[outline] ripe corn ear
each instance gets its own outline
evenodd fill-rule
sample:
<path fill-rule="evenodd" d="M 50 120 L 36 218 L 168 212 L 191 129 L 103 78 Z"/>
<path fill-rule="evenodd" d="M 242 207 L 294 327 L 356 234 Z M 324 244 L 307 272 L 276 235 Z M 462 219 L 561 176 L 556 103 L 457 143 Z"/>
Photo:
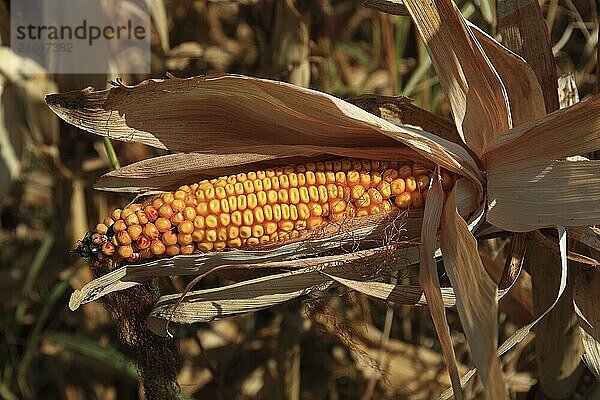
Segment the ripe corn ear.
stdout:
<path fill-rule="evenodd" d="M 349 217 L 359 217 L 391 212 L 395 209 L 422 208 L 434 167 L 417 163 L 389 162 L 361 159 L 337 159 L 332 160 L 236 174 L 186 185 L 173 192 L 166 192 L 143 204 L 131 204 L 123 209 L 116 209 L 90 232 L 78 247 L 78 251 L 82 256 L 100 261 L 108 259 L 118 262 L 133 263 L 158 257 L 237 248 L 250 248 L 261 245 L 272 244 L 297 237 L 305 230 L 313 230 L 325 224 L 342 221 Z M 451 173 L 443 172 L 443 187 L 448 191 L 455 181 Z"/>

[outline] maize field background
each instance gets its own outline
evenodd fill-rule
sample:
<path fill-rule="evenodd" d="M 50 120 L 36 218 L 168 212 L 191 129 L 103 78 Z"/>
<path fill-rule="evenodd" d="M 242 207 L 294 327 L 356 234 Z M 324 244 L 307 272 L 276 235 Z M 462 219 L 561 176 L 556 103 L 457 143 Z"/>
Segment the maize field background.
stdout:
<path fill-rule="evenodd" d="M 100 90 L 119 77 L 124 84 L 136 84 L 147 78 L 184 77 L 224 72 L 276 79 L 349 99 L 360 107 L 369 103 L 363 94 L 411 97 L 414 104 L 450 120 L 450 110 L 425 47 L 409 17 L 379 12 L 382 2 L 333 0 L 153 1 L 152 76 L 66 75 L 25 76 L 11 70 L 9 42 L 9 0 L 0 2 L 0 235 L 0 399 L 146 399 L 130 348 L 120 343 L 116 322 L 100 302 L 89 303 L 74 312 L 68 309 L 69 295 L 94 278 L 85 261 L 72 252 L 80 239 L 114 210 L 133 200 L 126 195 L 93 190 L 97 178 L 115 167 L 167 153 L 138 143 L 108 142 L 60 121 L 45 104 L 44 95 L 92 86 Z M 182 398 L 213 399 L 436 399 L 450 384 L 439 342 L 427 307 L 395 306 L 340 287 L 268 309 L 208 323 L 172 327 L 177 340 L 177 361 L 161 355 L 159 347 L 145 349 L 155 357 L 156 374 L 175 373 Z M 581 361 L 581 338 L 572 332 L 575 316 L 568 304 L 559 304 L 531 334 L 501 358 L 508 391 L 514 399 L 600 399 L 600 385 Z M 598 4 L 593 0 L 540 0 L 540 5 L 547 25 L 559 76 L 572 74 L 562 82 L 574 82 L 581 100 L 598 92 Z M 533 302 L 531 290 L 547 295 L 549 303 L 558 283 L 549 271 L 547 282 L 532 283 L 530 273 L 544 253 L 531 247 L 520 277 L 499 305 L 500 342 L 532 319 L 547 305 Z M 456 3 L 464 17 L 494 37 L 497 33 L 495 0 L 461 0 Z M 479 239 L 479 251 L 485 265 L 503 265 L 510 243 L 508 235 Z M 447 316 L 461 376 L 469 370 L 471 361 L 457 312 L 449 308 Z M 237 280 L 251 271 L 223 271 L 200 281 L 195 289 L 215 287 Z M 162 277 L 153 282 L 165 293 L 183 292 L 191 279 Z M 476 378 L 465 387 L 466 399 L 484 398 L 480 383 Z M 403 269 L 395 279 L 407 283 L 417 282 L 418 267 Z M 440 281 L 448 283 L 448 277 L 440 271 Z M 562 331 L 557 340 L 547 333 Z M 379 265 L 364 265 L 377 273 Z M 130 249 L 119 250 L 127 259 Z M 182 248 L 156 251 L 186 251 Z M 417 177 L 428 182 L 426 173 Z"/>

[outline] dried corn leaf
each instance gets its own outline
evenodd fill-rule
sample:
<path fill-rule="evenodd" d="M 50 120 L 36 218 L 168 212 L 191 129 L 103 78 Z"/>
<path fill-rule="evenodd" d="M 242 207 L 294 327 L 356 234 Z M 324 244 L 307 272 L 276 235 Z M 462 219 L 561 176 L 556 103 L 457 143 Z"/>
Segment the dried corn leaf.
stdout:
<path fill-rule="evenodd" d="M 532 328 L 542 319 L 547 316 L 550 311 L 555 307 L 565 290 L 567 283 L 568 270 L 567 267 L 567 237 L 565 228 L 561 226 L 557 226 L 559 241 L 559 245 L 561 260 L 561 271 L 560 282 L 556 296 L 551 305 L 540 315 L 532 322 L 522 327 L 515 332 L 498 347 L 498 356 L 502 356 L 520 342 L 530 333 Z M 460 379 L 463 386 L 467 382 L 477 373 L 477 369 L 472 369 Z M 437 400 L 447 400 L 453 395 L 453 388 L 448 388 Z"/>
<path fill-rule="evenodd" d="M 434 178 L 425 203 L 425 208 L 421 235 L 419 281 L 425 295 L 446 363 L 454 391 L 456 399 L 462 399 L 463 394 L 461 389 L 456 358 L 445 313 L 445 309 L 437 270 L 437 265 L 434 254 L 437 247 L 437 233 L 439 229 L 444 201 L 444 194 L 438 169 Z"/>
<path fill-rule="evenodd" d="M 289 268 L 298 270 L 249 280 L 218 288 L 189 292 L 182 298 L 181 294 L 162 296 L 151 313 L 149 327 L 157 334 L 166 334 L 168 322 L 185 323 L 205 322 L 237 314 L 264 309 L 312 292 L 325 290 L 335 281 L 325 274 L 330 271 L 335 274 L 352 278 L 372 279 L 377 278 L 372 267 L 364 267 L 370 263 L 381 262 L 382 257 L 389 258 L 391 247 L 358 251 L 348 254 L 256 264 L 247 264 L 242 267 L 251 268 L 261 267 L 270 268 Z M 406 266 L 400 257 L 397 262 L 387 266 L 392 271 Z"/>
<path fill-rule="evenodd" d="M 469 26 L 499 75 L 506 88 L 509 102 L 513 126 L 517 126 L 523 123 L 542 116 L 546 114 L 542 91 L 535 74 L 529 65 L 519 56 L 500 44 L 493 38 L 479 28 L 469 23 Z"/>
<path fill-rule="evenodd" d="M 472 236 L 465 222 L 458 213 L 456 207 L 456 193 L 453 189 L 446 202 L 442 217 L 440 240 L 445 269 L 455 291 L 459 316 L 469 344 L 474 364 L 478 368 L 484 388 L 485 398 L 492 399 L 508 398 L 505 390 L 500 363 L 496 353 L 497 333 L 497 286 L 487 273 L 478 254 L 476 239 Z M 455 185 L 459 186 L 465 182 L 461 180 Z"/>
<path fill-rule="evenodd" d="M 84 90 L 46 96 L 49 106 L 64 120 L 89 132 L 119 140 L 139 142 L 177 152 L 194 152 L 210 154 L 245 154 L 252 153 L 279 158 L 320 154 L 394 160 L 404 157 L 409 146 L 417 153 L 449 170 L 470 177 L 480 194 L 483 179 L 476 163 L 464 148 L 414 127 L 397 126 L 344 101 L 327 94 L 280 82 L 235 75 L 184 79 L 150 80 L 133 87 L 119 86 L 105 91 Z M 132 187 L 128 179 L 123 186 Z"/>
<path fill-rule="evenodd" d="M 426 45 L 442 87 L 450 103 L 457 128 L 466 145 L 479 156 L 483 153 L 487 143 L 504 132 L 511 128 L 511 116 L 505 87 L 462 16 L 451 0 L 437 0 L 430 2 L 423 2 L 416 0 L 405 0 L 405 4 Z"/>
<path fill-rule="evenodd" d="M 581 226 L 600 223 L 600 211 L 593 200 L 600 192 L 597 161 L 560 161 L 570 156 L 593 151 L 600 148 L 600 97 L 555 112 L 542 118 L 521 125 L 491 144 L 485 155 L 488 174 L 488 209 L 487 220 L 496 226 L 513 231 L 528 231 L 557 224 L 568 226 Z"/>
<path fill-rule="evenodd" d="M 220 265 L 246 265 L 250 259 L 256 264 L 273 262 L 317 255 L 335 249 L 341 249 L 350 252 L 360 243 L 377 245 L 391 237 L 400 239 L 419 236 L 421 217 L 417 215 L 410 215 L 406 218 L 395 215 L 375 215 L 368 217 L 352 219 L 341 225 L 330 224 L 317 232 L 311 232 L 315 237 L 306 237 L 270 250 L 234 250 L 223 252 L 212 252 L 201 254 L 158 259 L 144 264 L 124 266 L 94 280 L 72 294 L 69 305 L 72 310 L 77 309 L 80 305 L 94 301 L 111 292 L 128 288 L 137 283 L 159 276 L 186 275 L 200 275 Z M 401 257 L 400 263 L 408 265 L 414 261 L 411 257 Z"/>

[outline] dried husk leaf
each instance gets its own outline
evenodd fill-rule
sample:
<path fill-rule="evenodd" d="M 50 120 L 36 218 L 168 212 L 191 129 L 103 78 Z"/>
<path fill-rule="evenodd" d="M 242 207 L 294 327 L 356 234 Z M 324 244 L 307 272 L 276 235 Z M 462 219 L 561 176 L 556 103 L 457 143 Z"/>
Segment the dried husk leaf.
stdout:
<path fill-rule="evenodd" d="M 445 309 L 437 270 L 437 264 L 435 258 L 435 251 L 437 247 L 437 233 L 439 229 L 444 201 L 444 194 L 438 169 L 437 170 L 426 200 L 421 236 L 420 255 L 419 282 L 424 292 L 447 366 L 454 391 L 456 399 L 462 399 L 463 394 L 461 389 L 456 358 L 445 313 Z"/>
<path fill-rule="evenodd" d="M 424 2 L 416 0 L 408 0 L 404 2 L 426 45 L 442 87 L 450 103 L 457 129 L 466 144 L 477 156 L 481 156 L 488 142 L 511 128 L 511 118 L 507 92 L 497 73 L 455 5 L 449 0 L 438 0 L 430 2 Z"/>
<path fill-rule="evenodd" d="M 237 314 L 254 311 L 273 306 L 300 296 L 327 289 L 335 281 L 327 276 L 327 272 L 356 279 L 381 279 L 381 276 L 373 276 L 373 272 L 363 266 L 368 263 L 381 262 L 382 257 L 394 259 L 394 247 L 387 247 L 358 251 L 347 254 L 256 264 L 244 264 L 245 268 L 290 268 L 299 270 L 248 280 L 219 288 L 188 292 L 183 299 L 181 294 L 162 296 L 151 313 L 149 327 L 158 334 L 166 335 L 168 322 L 185 323 L 205 322 Z M 385 266 L 390 272 L 406 267 L 408 261 L 399 256 L 393 263 Z"/>
<path fill-rule="evenodd" d="M 500 44 L 493 38 L 479 28 L 469 23 L 469 26 L 491 62 L 501 79 L 506 89 L 509 102 L 513 126 L 517 126 L 523 123 L 542 116 L 546 114 L 546 111 L 543 99 L 543 93 L 535 74 L 529 65 L 519 56 Z"/>
<path fill-rule="evenodd" d="M 359 242 L 377 245 L 387 238 L 401 235 L 401 240 L 405 238 L 418 238 L 422 216 L 409 214 L 408 216 L 402 215 L 377 215 L 345 221 L 342 225 L 329 225 L 310 235 L 272 249 L 260 250 L 234 250 L 223 252 L 212 252 L 187 256 L 179 256 L 154 260 L 147 263 L 123 266 L 90 282 L 72 294 L 69 305 L 72 310 L 77 309 L 80 305 L 94 301 L 111 292 L 125 289 L 137 283 L 160 276 L 187 275 L 200 275 L 216 267 L 223 265 L 246 265 L 251 259 L 256 265 L 302 257 L 316 256 L 325 252 L 337 249 L 348 249 L 349 253 Z M 403 257 L 404 264 L 419 262 L 410 257 Z"/>
<path fill-rule="evenodd" d="M 559 245 L 561 260 L 560 273 L 560 282 L 555 299 L 545 311 L 530 323 L 522 327 L 515 332 L 498 347 L 498 356 L 501 356 L 511 349 L 525 338 L 530 333 L 532 328 L 549 313 L 555 307 L 565 290 L 567 283 L 568 272 L 567 263 L 567 237 L 565 228 L 561 226 L 557 226 L 559 241 Z M 468 382 L 477 372 L 477 368 L 471 370 L 461 378 L 461 386 Z M 451 398 L 453 394 L 453 389 L 449 388 L 440 396 L 438 400 L 446 400 Z"/>
<path fill-rule="evenodd" d="M 600 223 L 600 211 L 594 200 L 600 192 L 600 180 L 598 162 L 581 160 L 565 161 L 566 157 L 594 151 L 600 148 L 600 98 L 594 98 L 517 127 L 490 145 L 485 155 L 488 174 L 488 206 L 487 221 L 503 229 L 519 232 L 529 231 L 557 224 L 568 226 L 582 226 Z"/>
<path fill-rule="evenodd" d="M 497 286 L 487 273 L 478 254 L 476 239 L 470 233 L 466 223 L 459 215 L 456 208 L 456 193 L 454 189 L 447 199 L 442 216 L 440 240 L 445 269 L 455 291 L 460 320 L 469 344 L 473 361 L 481 376 L 486 399 L 501 399 L 507 397 L 501 370 L 500 361 L 496 354 L 497 332 Z M 465 181 L 459 181 L 456 185 L 461 185 Z"/>

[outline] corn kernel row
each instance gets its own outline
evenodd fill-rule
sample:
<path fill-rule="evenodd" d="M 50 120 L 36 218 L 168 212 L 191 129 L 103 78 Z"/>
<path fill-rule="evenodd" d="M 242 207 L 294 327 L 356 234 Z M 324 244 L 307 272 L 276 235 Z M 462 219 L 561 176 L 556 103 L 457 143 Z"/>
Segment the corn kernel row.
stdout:
<path fill-rule="evenodd" d="M 422 164 L 352 159 L 340 159 L 230 175 L 183 186 L 173 192 L 167 192 L 143 204 L 131 204 L 123 209 L 116 209 L 97 226 L 90 236 L 91 243 L 99 248 L 98 259 L 125 260 L 132 263 L 157 257 L 220 250 L 227 248 L 244 248 L 287 240 L 299 236 L 303 230 L 315 229 L 328 222 L 338 222 L 350 217 L 358 217 L 390 212 L 395 209 L 421 208 L 427 195 L 433 168 Z M 451 189 L 454 181 L 451 174 L 443 172 L 442 181 L 445 190 Z"/>

